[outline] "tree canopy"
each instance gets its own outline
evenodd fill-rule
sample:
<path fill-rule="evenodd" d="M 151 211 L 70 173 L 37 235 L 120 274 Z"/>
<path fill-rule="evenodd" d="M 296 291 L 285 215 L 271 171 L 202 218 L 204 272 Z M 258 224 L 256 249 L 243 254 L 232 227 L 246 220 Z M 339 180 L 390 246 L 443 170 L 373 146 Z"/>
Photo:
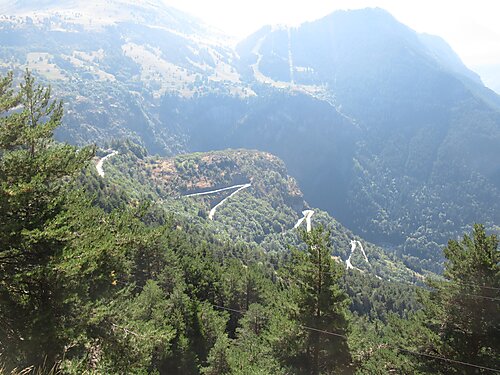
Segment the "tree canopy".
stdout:
<path fill-rule="evenodd" d="M 130 197 L 126 191 L 103 180 L 90 165 L 96 149 L 91 146 L 80 148 L 55 141 L 52 133 L 62 122 L 63 110 L 61 102 L 52 99 L 50 88 L 42 88 L 28 71 L 16 89 L 12 74 L 0 79 L 0 372 L 10 373 L 203 374 L 308 374 L 465 373 L 494 371 L 499 361 L 499 300 L 500 280 L 498 240 L 495 235 L 487 235 L 481 224 L 459 241 L 451 240 L 443 251 L 447 260 L 442 279 L 431 278 L 424 288 L 377 279 L 368 272 L 344 271 L 343 264 L 334 259 L 330 234 L 319 224 L 310 232 L 302 232 L 302 246 L 270 255 L 254 244 L 221 240 L 216 234 L 184 217 L 171 217 L 163 209 Z"/>

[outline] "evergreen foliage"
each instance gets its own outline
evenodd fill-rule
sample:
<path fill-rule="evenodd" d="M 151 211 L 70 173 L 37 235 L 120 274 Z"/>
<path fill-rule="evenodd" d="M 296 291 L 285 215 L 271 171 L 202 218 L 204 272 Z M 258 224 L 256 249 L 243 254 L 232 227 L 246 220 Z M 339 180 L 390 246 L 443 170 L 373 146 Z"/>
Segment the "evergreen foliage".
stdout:
<path fill-rule="evenodd" d="M 0 308 L 3 324 L 2 335 L 10 344 L 8 350 L 13 358 L 35 364 L 46 356 L 50 363 L 63 348 L 60 329 L 67 311 L 64 301 L 64 287 L 61 274 L 56 271 L 70 234 L 67 224 L 62 220 L 66 207 L 68 178 L 84 167 L 94 153 L 92 148 L 77 149 L 71 146 L 55 143 L 52 138 L 53 131 L 60 124 L 63 110 L 61 102 L 50 101 L 50 89 L 36 85 L 30 73 L 26 72 L 19 91 L 14 94 L 12 88 L 12 75 L 8 75 L 0 84 L 2 116 L 0 120 L 0 228 L 0 293 L 1 297 Z"/>
<path fill-rule="evenodd" d="M 447 259 L 443 275 L 444 281 L 430 280 L 429 285 L 434 289 L 425 301 L 427 316 L 427 324 L 439 333 L 440 345 L 435 349 L 442 355 L 460 361 L 476 363 L 489 368 L 498 366 L 500 359 L 500 318 L 498 313 L 500 306 L 500 252 L 496 235 L 487 235 L 483 225 L 475 224 L 471 235 L 465 234 L 461 241 L 450 240 L 444 252 Z M 436 363 L 435 368 L 444 372 L 459 373 L 463 370 L 459 367 L 443 368 L 442 363 Z"/>
<path fill-rule="evenodd" d="M 99 179 L 88 165 L 94 153 L 94 147 L 77 148 L 55 142 L 51 134 L 62 121 L 62 105 L 50 99 L 50 90 L 37 86 L 28 71 L 18 90 L 13 90 L 12 75 L 0 79 L 0 336 L 0 373 L 124 374 L 384 374 L 465 373 L 472 368 L 442 358 L 496 368 L 498 361 L 498 326 L 499 255 L 497 237 L 487 235 L 481 225 L 461 241 L 450 241 L 445 251 L 447 262 L 443 281 L 429 281 L 430 290 L 389 283 L 358 272 L 344 273 L 341 264 L 333 258 L 332 237 L 320 224 L 302 235 L 300 244 L 281 254 L 266 254 L 258 244 L 226 240 L 208 226 L 203 226 L 186 211 L 186 216 L 171 217 L 162 206 L 143 203 L 138 190 L 130 194 L 125 185 L 113 187 Z M 185 167 L 194 170 L 197 164 L 187 162 Z"/>
<path fill-rule="evenodd" d="M 345 373 L 351 361 L 349 350 L 346 339 L 348 323 L 347 317 L 348 297 L 339 287 L 339 280 L 342 274 L 342 267 L 331 258 L 332 250 L 329 245 L 329 234 L 325 232 L 322 227 L 316 227 L 310 232 L 303 232 L 303 237 L 308 249 L 304 252 L 292 248 L 292 260 L 289 269 L 290 279 L 295 290 L 293 296 L 294 301 L 297 305 L 296 318 L 301 327 L 308 327 L 314 329 L 309 331 L 305 330 L 304 345 L 298 359 L 305 372 L 315 375 L 321 373 Z M 321 334 L 321 331 L 335 332 L 338 336 Z"/>

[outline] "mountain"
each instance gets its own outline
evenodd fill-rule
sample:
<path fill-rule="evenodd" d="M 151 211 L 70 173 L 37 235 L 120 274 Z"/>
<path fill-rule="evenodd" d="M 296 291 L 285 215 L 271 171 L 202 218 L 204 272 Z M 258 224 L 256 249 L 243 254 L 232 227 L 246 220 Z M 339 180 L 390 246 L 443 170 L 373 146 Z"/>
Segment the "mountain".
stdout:
<path fill-rule="evenodd" d="M 306 228 L 306 221 L 298 229 L 294 227 L 303 216 L 302 212 L 311 208 L 305 200 L 296 180 L 290 176 L 283 161 L 268 152 L 239 149 L 180 155 L 168 158 L 149 156 L 134 145 L 119 143 L 113 145 L 118 153 L 104 162 L 105 179 L 99 183 L 128 193 L 127 201 L 146 200 L 159 209 L 168 213 L 181 222 L 189 222 L 200 231 L 214 233 L 219 240 L 243 244 L 262 250 L 279 258 L 292 246 L 303 247 L 299 229 Z M 387 280 L 397 280 L 414 283 L 423 277 L 409 269 L 395 256 L 357 236 L 321 209 L 313 208 L 311 222 L 313 226 L 323 225 L 329 232 L 334 251 L 332 255 L 344 265 L 349 259 L 358 271 Z M 360 241 L 369 262 L 364 259 L 360 250 L 352 251 L 352 240 Z M 109 195 L 102 201 L 110 201 Z"/>
<path fill-rule="evenodd" d="M 476 66 L 475 65 L 475 70 L 481 75 L 487 84 L 485 84 L 497 93 L 500 93 L 500 64 L 485 64 Z"/>
<path fill-rule="evenodd" d="M 499 208 L 500 168 L 491 161 L 500 159 L 500 97 L 482 85 L 476 74 L 468 70 L 442 40 L 417 34 L 380 8 L 356 11 L 336 12 L 324 18 L 293 29 L 279 28 L 264 28 L 237 46 L 240 73 L 249 82 L 253 82 L 258 98 L 252 98 L 242 108 L 228 100 L 204 98 L 180 105 L 166 97 L 164 105 L 168 110 L 165 121 L 187 124 L 186 120 L 171 121 L 176 118 L 194 118 L 194 112 L 201 115 L 188 124 L 194 150 L 228 147 L 250 147 L 270 151 L 282 158 L 298 181 L 311 204 L 324 208 L 348 226 L 374 242 L 397 248 L 410 264 L 434 269 L 441 258 L 440 246 L 474 222 L 485 222 L 493 230 L 498 230 Z M 416 258 L 432 260 L 421 263 Z"/>
<path fill-rule="evenodd" d="M 179 132 L 174 129 L 165 129 L 157 118 L 158 99 L 166 92 L 190 98 L 202 92 L 221 92 L 245 96 L 252 93 L 240 84 L 238 75 L 230 64 L 235 53 L 225 46 L 223 37 L 188 15 L 166 6 L 160 1 L 147 1 L 137 2 L 116 0 L 103 3 L 99 1 L 50 1 L 38 2 L 16 1 L 0 7 L 2 11 L 0 40 L 2 45 L 0 55 L 2 71 L 29 68 L 39 75 L 44 82 L 52 84 L 57 94 L 67 102 L 66 125 L 59 133 L 59 138 L 75 143 L 99 142 L 104 139 L 128 137 L 145 142 L 151 151 L 171 154 L 182 149 Z"/>
<path fill-rule="evenodd" d="M 380 9 L 335 12 L 319 20 L 293 28 L 265 26 L 233 48 L 219 34 L 195 19 L 155 1 L 128 2 L 115 0 L 101 4 L 97 2 L 44 2 L 36 6 L 20 1 L 2 5 L 0 58 L 2 71 L 30 67 L 68 102 L 65 125 L 58 134 L 59 138 L 75 143 L 96 142 L 102 146 L 111 140 L 128 137 L 143 144 L 150 153 L 171 156 L 189 152 L 244 148 L 266 151 L 282 159 L 304 193 L 307 202 L 326 211 L 356 233 L 370 241 L 394 250 L 413 268 L 440 271 L 441 247 L 446 241 L 469 229 L 473 222 L 484 222 L 489 230 L 498 232 L 500 220 L 500 167 L 491 161 L 500 160 L 500 97 L 483 85 L 477 75 L 468 69 L 441 38 L 416 33 Z"/>

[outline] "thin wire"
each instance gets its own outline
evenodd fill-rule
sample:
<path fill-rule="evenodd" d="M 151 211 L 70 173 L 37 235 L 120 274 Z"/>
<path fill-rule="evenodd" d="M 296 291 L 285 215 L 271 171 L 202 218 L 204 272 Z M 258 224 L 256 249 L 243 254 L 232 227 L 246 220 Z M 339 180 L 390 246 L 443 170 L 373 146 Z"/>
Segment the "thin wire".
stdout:
<path fill-rule="evenodd" d="M 450 359 L 445 357 L 418 352 L 410 350 L 397 346 L 386 343 L 387 347 L 391 347 L 398 350 L 412 354 L 417 355 L 423 356 L 439 360 L 457 364 L 476 368 L 490 371 L 500 373 L 500 370 L 471 363 Z M 347 340 L 349 338 L 345 335 L 329 331 L 323 330 L 308 326 L 300 325 L 300 327 L 309 330 L 325 334 L 343 338 Z M 212 306 L 217 308 L 234 312 L 239 313 L 244 315 L 246 313 L 245 311 L 229 308 L 223 306 L 212 304 Z"/>
<path fill-rule="evenodd" d="M 482 298 L 487 299 L 493 301 L 500 302 L 500 298 L 491 297 L 479 295 L 463 293 L 457 293 L 459 294 L 472 297 L 478 298 Z"/>
<path fill-rule="evenodd" d="M 349 338 L 345 335 L 332 332 L 326 331 L 312 327 L 304 326 L 305 325 L 300 325 L 300 327 L 313 331 L 326 334 L 335 336 L 343 338 L 347 340 Z"/>
<path fill-rule="evenodd" d="M 443 281 L 446 282 L 451 282 L 462 285 L 469 286 L 494 290 L 500 290 L 500 288 L 499 287 L 483 286 L 478 284 L 464 283 L 456 281 Z M 440 281 L 442 280 L 437 280 Z"/>
<path fill-rule="evenodd" d="M 410 353 L 416 355 L 418 355 L 423 356 L 448 362 L 468 366 L 473 367 L 494 372 L 499 372 L 500 374 L 500 370 L 470 363 L 451 359 L 444 357 L 429 354 L 418 352 L 413 351 L 399 347 L 397 347 L 398 350 Z"/>
<path fill-rule="evenodd" d="M 500 302 L 500 298 L 486 296 L 474 294 L 466 293 L 459 293 L 457 294 L 478 298 L 482 298 L 487 299 L 493 301 Z M 419 287 L 417 285 L 402 281 L 382 280 L 381 281 L 403 285 L 415 287 Z M 321 273 L 327 274 L 331 274 L 336 275 L 336 273 L 332 272 L 323 272 Z M 500 289 L 500 288 L 488 287 L 491 289 Z M 466 285 L 474 285 L 472 284 L 463 284 Z"/>
<path fill-rule="evenodd" d="M 303 325 L 299 325 L 299 327 L 309 330 L 327 334 L 332 335 L 346 339 L 348 339 L 349 338 L 345 335 L 337 333 L 326 331 L 312 327 L 307 326 Z M 225 307 L 224 306 L 216 305 L 212 304 L 212 306 L 217 308 L 234 312 L 242 314 L 246 314 L 246 311 L 239 310 Z"/>
<path fill-rule="evenodd" d="M 230 311 L 235 312 L 242 314 L 244 314 L 247 312 L 240 310 L 238 310 L 222 306 L 213 304 L 210 304 L 214 307 L 221 309 Z"/>

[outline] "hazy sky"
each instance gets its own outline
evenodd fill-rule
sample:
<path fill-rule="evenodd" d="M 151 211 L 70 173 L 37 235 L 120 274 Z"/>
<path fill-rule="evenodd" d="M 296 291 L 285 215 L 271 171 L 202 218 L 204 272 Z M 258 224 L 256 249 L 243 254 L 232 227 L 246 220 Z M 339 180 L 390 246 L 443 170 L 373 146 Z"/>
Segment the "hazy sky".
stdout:
<path fill-rule="evenodd" d="M 266 24 L 288 24 L 295 25 L 324 16 L 338 9 L 352 9 L 368 7 L 380 7 L 386 9 L 400 21 L 419 32 L 425 32 L 443 37 L 459 55 L 466 65 L 481 73 L 481 67 L 489 66 L 490 75 L 500 77 L 500 0 L 163 0 L 168 4 L 185 11 L 224 31 L 241 38 L 251 33 Z M 498 65 L 498 71 L 492 70 L 491 65 Z M 491 86 L 499 85 L 497 91 L 500 86 L 500 81 L 496 83 L 491 82 Z"/>

